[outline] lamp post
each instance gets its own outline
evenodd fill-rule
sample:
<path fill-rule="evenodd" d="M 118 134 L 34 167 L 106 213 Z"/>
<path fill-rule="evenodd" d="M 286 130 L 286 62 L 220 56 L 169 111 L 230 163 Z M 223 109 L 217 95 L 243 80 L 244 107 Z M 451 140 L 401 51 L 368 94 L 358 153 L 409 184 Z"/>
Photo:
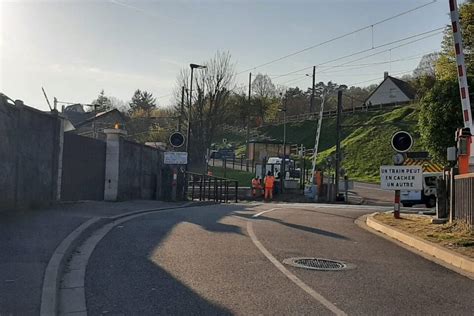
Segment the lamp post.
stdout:
<path fill-rule="evenodd" d="M 189 153 L 190 146 L 190 142 L 191 132 L 190 134 L 191 128 L 191 117 L 192 101 L 192 97 L 193 87 L 192 89 L 193 81 L 193 73 L 194 69 L 202 69 L 207 68 L 207 66 L 195 64 L 191 63 L 190 66 L 191 70 L 190 93 L 188 109 L 188 113 L 187 132 L 186 151 L 188 155 L 188 163 L 189 165 L 190 157 L 190 151 Z"/>
<path fill-rule="evenodd" d="M 284 125 L 283 130 L 283 156 L 281 168 L 282 168 L 281 172 L 282 176 L 281 181 L 281 193 L 283 193 L 284 189 L 284 183 L 286 176 L 286 120 L 287 104 L 286 97 L 283 103 L 283 108 L 280 109 L 281 112 L 283 112 L 283 121 Z M 280 95 L 281 99 L 283 102 L 283 97 L 281 92 Z"/>

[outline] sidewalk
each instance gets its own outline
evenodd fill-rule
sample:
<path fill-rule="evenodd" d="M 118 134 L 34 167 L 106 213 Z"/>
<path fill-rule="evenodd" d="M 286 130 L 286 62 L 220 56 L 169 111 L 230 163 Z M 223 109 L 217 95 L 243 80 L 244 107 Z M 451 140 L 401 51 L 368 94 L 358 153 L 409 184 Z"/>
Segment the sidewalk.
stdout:
<path fill-rule="evenodd" d="M 0 315 L 39 315 L 42 286 L 45 269 L 54 251 L 61 241 L 80 225 L 93 217 L 109 217 L 133 211 L 179 205 L 184 203 L 170 203 L 158 201 L 97 202 L 92 201 L 67 204 L 60 204 L 44 209 L 21 211 L 12 211 L 0 212 Z"/>

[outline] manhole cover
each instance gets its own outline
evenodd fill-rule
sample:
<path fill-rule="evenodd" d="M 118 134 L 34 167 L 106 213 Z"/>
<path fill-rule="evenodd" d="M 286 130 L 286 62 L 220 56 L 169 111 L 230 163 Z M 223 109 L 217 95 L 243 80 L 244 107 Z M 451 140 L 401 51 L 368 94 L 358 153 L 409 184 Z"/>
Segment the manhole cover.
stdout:
<path fill-rule="evenodd" d="M 328 271 L 337 271 L 351 268 L 354 266 L 341 261 L 319 258 L 290 258 L 283 260 L 284 263 L 295 267 L 308 269 Z"/>

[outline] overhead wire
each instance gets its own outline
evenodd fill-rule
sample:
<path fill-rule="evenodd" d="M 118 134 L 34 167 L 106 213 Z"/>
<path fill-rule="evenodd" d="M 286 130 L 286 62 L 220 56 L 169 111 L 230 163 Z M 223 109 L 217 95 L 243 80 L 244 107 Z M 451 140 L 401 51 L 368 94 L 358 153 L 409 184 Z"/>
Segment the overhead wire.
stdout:
<path fill-rule="evenodd" d="M 392 48 L 359 58 L 350 62 L 361 60 L 381 53 L 386 51 L 395 49 L 403 46 L 408 45 L 427 38 L 437 35 L 440 31 L 445 29 L 445 26 L 442 27 L 436 28 L 431 30 L 412 35 L 407 37 L 383 44 L 373 47 L 375 48 L 370 48 L 359 51 L 343 56 L 339 57 L 317 64 L 316 67 L 330 63 L 336 61 L 354 56 L 365 53 L 372 50 L 384 47 L 401 42 L 437 31 L 437 33 L 431 34 L 415 40 L 411 41 L 407 43 L 404 43 Z M 274 79 L 284 76 L 302 71 L 307 70 L 314 66 L 310 66 L 293 71 L 274 77 Z"/>
<path fill-rule="evenodd" d="M 236 75 L 239 75 L 255 69 L 263 67 L 271 64 L 285 59 L 324 45 L 357 33 L 370 28 L 373 30 L 373 27 L 399 17 L 428 6 L 437 2 L 437 0 L 434 0 L 429 2 L 386 18 L 371 24 L 349 32 L 329 39 L 322 42 L 318 43 L 297 51 L 258 65 L 244 70 L 237 73 Z"/>

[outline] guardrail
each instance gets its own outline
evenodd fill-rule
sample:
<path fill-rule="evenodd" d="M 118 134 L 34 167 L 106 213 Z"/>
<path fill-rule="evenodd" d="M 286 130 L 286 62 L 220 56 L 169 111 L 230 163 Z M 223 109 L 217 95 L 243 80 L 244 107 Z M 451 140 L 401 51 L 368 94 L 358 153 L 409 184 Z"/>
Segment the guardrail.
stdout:
<path fill-rule="evenodd" d="M 189 172 L 186 173 L 187 187 L 187 196 L 192 202 L 196 199 L 200 201 L 213 201 L 221 203 L 227 203 L 233 200 L 237 203 L 238 201 L 238 190 L 239 188 L 237 180 L 224 178 Z"/>
<path fill-rule="evenodd" d="M 455 205 L 454 218 L 462 221 L 468 224 L 472 230 L 474 227 L 474 173 L 470 173 L 468 174 L 458 175 L 454 176 L 454 193 Z"/>

